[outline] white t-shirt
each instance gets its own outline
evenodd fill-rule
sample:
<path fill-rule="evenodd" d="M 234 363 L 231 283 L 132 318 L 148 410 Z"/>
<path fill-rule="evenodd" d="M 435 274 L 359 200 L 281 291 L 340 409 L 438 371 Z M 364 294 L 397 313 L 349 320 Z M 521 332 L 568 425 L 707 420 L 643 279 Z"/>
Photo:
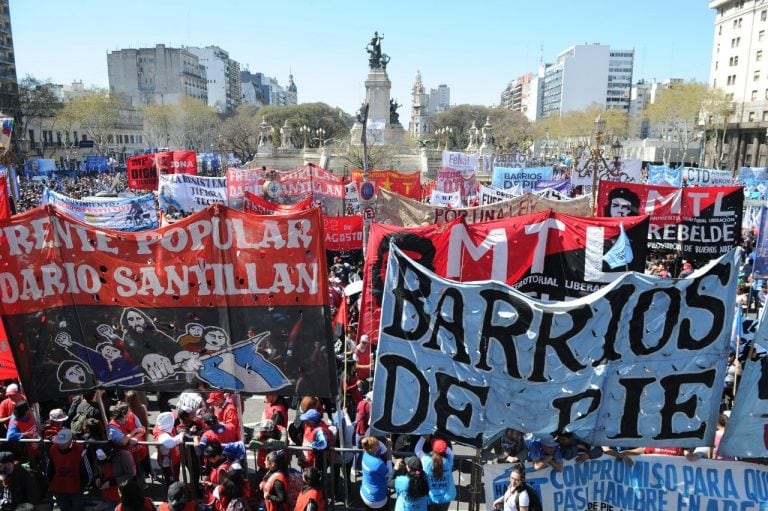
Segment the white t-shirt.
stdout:
<path fill-rule="evenodd" d="M 504 502 L 504 511 L 519 511 L 516 505 L 516 501 L 518 500 L 516 493 L 513 493 L 508 490 Z M 530 504 L 530 500 L 528 494 L 526 490 L 522 490 L 519 495 L 519 505 L 522 509 L 523 507 L 528 508 Z"/>

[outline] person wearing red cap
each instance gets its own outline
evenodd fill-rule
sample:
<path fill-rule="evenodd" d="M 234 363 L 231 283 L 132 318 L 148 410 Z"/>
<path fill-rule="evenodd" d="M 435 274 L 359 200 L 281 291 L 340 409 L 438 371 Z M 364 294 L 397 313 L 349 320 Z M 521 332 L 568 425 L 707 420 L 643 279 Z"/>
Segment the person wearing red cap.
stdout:
<path fill-rule="evenodd" d="M 239 439 L 240 423 L 237 410 L 231 402 L 227 401 L 224 393 L 220 392 L 211 392 L 206 402 L 214 407 L 214 412 L 219 422 L 229 427 L 238 433 L 238 441 Z"/>
<path fill-rule="evenodd" d="M 452 472 L 453 468 L 454 456 L 451 449 L 445 440 L 435 437 L 431 439 L 432 454 L 424 454 L 424 446 L 428 436 L 421 436 L 416 445 L 414 451 L 422 463 L 423 469 L 427 477 L 429 488 L 429 496 L 428 511 L 447 511 L 451 503 L 456 498 L 456 490 Z"/>

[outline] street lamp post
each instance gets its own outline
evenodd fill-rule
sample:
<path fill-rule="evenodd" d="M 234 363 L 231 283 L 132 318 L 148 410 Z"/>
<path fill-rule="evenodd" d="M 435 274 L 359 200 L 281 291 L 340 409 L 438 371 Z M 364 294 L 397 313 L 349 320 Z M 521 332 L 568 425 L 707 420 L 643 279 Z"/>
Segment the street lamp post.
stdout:
<path fill-rule="evenodd" d="M 299 132 L 303 134 L 304 138 L 304 143 L 303 148 L 305 152 L 308 147 L 308 137 L 312 130 L 311 128 L 306 125 L 302 125 L 299 129 Z"/>
<path fill-rule="evenodd" d="M 321 127 L 321 128 L 316 129 L 315 132 L 319 141 L 319 143 L 320 147 L 324 147 L 324 142 L 326 133 L 325 129 Z"/>

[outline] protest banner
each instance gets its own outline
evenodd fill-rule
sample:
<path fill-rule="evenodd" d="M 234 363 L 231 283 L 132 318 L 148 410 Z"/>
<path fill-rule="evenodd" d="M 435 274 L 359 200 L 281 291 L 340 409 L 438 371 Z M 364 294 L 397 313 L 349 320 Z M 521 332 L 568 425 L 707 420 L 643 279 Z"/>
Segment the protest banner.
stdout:
<path fill-rule="evenodd" d="M 364 271 L 359 333 L 368 335 L 372 342 L 377 340 L 387 254 L 392 239 L 400 249 L 420 258 L 422 264 L 442 277 L 464 282 L 486 280 L 505 282 L 532 296 L 557 300 L 577 298 L 598 290 L 630 270 L 643 272 L 645 261 L 645 243 L 648 227 L 647 216 L 622 219 L 603 219 L 575 217 L 544 211 L 495 221 L 464 225 L 459 218 L 448 224 L 406 228 L 374 223 L 369 232 Z"/>
<path fill-rule="evenodd" d="M 682 186 L 683 176 L 682 167 L 672 169 L 664 165 L 648 165 L 648 184 L 653 185 L 670 186 L 679 188 Z"/>
<path fill-rule="evenodd" d="M 535 300 L 498 281 L 460 282 L 443 279 L 411 259 L 392 242 L 389 252 L 381 312 L 381 323 L 373 392 L 378 396 L 397 396 L 397 399 L 374 399 L 370 427 L 381 432 L 420 435 L 438 433 L 462 443 L 480 447 L 508 428 L 539 434 L 568 431 L 591 445 L 681 447 L 710 446 L 714 439 L 732 324 L 725 319 L 735 303 L 738 250 L 734 250 L 686 279 L 665 279 L 629 272 L 598 292 L 568 303 Z"/>
<path fill-rule="evenodd" d="M 552 210 L 572 215 L 591 216 L 591 209 L 588 196 L 583 196 L 568 200 L 555 200 L 542 197 L 535 194 L 526 194 L 516 198 L 484 206 L 464 208 L 450 208 L 421 203 L 381 189 L 378 194 L 376 204 L 375 218 L 377 222 L 393 225 L 406 226 L 416 226 L 447 223 L 461 217 L 468 223 L 473 223 L 496 220 L 530 213 L 539 211 Z"/>
<path fill-rule="evenodd" d="M 530 192 L 534 190 L 537 182 L 544 181 L 549 181 L 553 179 L 553 170 L 551 166 L 547 167 L 538 167 L 516 168 L 499 167 L 495 166 L 493 170 L 492 187 L 503 190 L 513 188 L 517 185 L 521 188 L 523 192 Z"/>
<path fill-rule="evenodd" d="M 419 200 L 422 194 L 421 185 L 421 171 L 417 171 L 409 173 L 397 171 L 393 169 L 385 170 L 378 170 L 374 169 L 368 171 L 368 180 L 373 181 L 377 190 L 381 188 L 415 200 Z M 364 173 L 362 169 L 354 169 L 352 172 L 352 180 L 356 183 L 363 181 Z"/>
<path fill-rule="evenodd" d="M 362 216 L 356 215 L 354 216 L 330 217 L 323 217 L 323 221 L 325 237 L 325 249 L 331 251 L 342 251 L 363 250 L 363 220 Z"/>
<path fill-rule="evenodd" d="M 313 204 L 311 195 L 296 204 L 281 204 L 264 199 L 246 190 L 243 205 L 243 211 L 264 215 L 281 214 L 293 213 L 303 211 L 312 208 Z"/>
<path fill-rule="evenodd" d="M 160 174 L 159 179 L 158 201 L 160 209 L 167 213 L 171 211 L 191 212 L 201 210 L 212 204 L 226 204 L 226 178 L 218 177 L 210 177 L 182 174 Z"/>
<path fill-rule="evenodd" d="M 634 465 L 606 456 L 579 464 L 567 460 L 561 473 L 549 468 L 540 471 L 527 473 L 525 481 L 535 488 L 541 497 L 543 509 L 549 511 L 683 511 L 704 510 L 715 511 L 761 509 L 768 499 L 768 489 L 765 484 L 768 472 L 764 465 L 703 459 L 691 463 L 684 456 L 640 455 L 632 457 Z M 486 511 L 493 511 L 492 503 L 506 491 L 512 464 L 485 464 L 483 470 Z"/>
<path fill-rule="evenodd" d="M 336 392 L 334 359 L 330 333 L 327 270 L 319 209 L 288 215 L 265 217 L 239 212 L 218 204 L 162 228 L 133 234 L 94 228 L 49 208 L 36 208 L 0 224 L 0 231 L 8 242 L 0 245 L 0 257 L 8 261 L 0 274 L 0 310 L 24 389 L 30 401 L 49 399 L 68 393 L 80 393 L 95 386 L 135 388 L 157 391 L 180 391 L 202 384 L 214 389 L 287 395 L 333 396 Z"/>
<path fill-rule="evenodd" d="M 243 210 L 244 204 L 245 193 L 248 192 L 258 196 L 263 193 L 262 188 L 267 172 L 276 172 L 263 168 L 246 168 L 242 169 L 236 168 L 227 168 L 226 172 L 227 194 L 227 198 L 229 207 L 239 210 Z"/>
<path fill-rule="evenodd" d="M 94 227 L 124 231 L 138 231 L 159 228 L 159 222 L 153 194 L 147 194 L 130 198 L 111 198 L 87 200 L 74 199 L 45 187 L 42 198 L 41 204 L 51 204 L 64 214 Z"/>
<path fill-rule="evenodd" d="M 132 189 L 143 190 L 156 190 L 158 185 L 158 174 L 154 160 L 153 155 L 140 155 L 129 157 L 126 162 L 126 172 L 128 187 Z"/>
<path fill-rule="evenodd" d="M 490 188 L 480 184 L 479 187 L 479 204 L 482 206 L 493 204 L 507 200 L 514 199 L 522 195 L 522 190 L 518 184 L 515 188 L 511 188 L 506 190 L 501 190 L 494 188 Z"/>
<path fill-rule="evenodd" d="M 152 155 L 155 161 L 155 165 L 160 175 L 167 174 L 178 174 L 197 175 L 197 155 L 195 151 L 183 150 L 167 151 L 155 153 Z"/>
<path fill-rule="evenodd" d="M 197 167 L 196 153 L 192 151 L 166 151 L 144 155 L 127 158 L 126 171 L 129 189 L 157 190 L 159 185 L 159 176 L 166 174 L 178 174 L 197 175 Z"/>
<path fill-rule="evenodd" d="M 468 153 L 448 151 L 442 151 L 442 167 L 437 171 L 436 182 L 436 190 L 445 193 L 451 193 L 459 191 L 463 202 L 467 202 L 470 197 L 476 196 L 476 178 L 478 158 L 478 153 Z"/>
<path fill-rule="evenodd" d="M 461 191 L 457 190 L 453 192 L 441 192 L 433 189 L 430 199 L 431 204 L 450 207 L 454 208 L 461 207 L 462 203 L 461 198 Z"/>
<path fill-rule="evenodd" d="M 611 205 L 621 202 L 630 205 L 631 214 L 648 214 L 650 219 L 647 250 L 680 253 L 683 258 L 694 260 L 708 260 L 726 253 L 741 241 L 741 229 L 744 197 L 741 186 L 696 187 L 676 188 L 663 186 L 601 181 L 599 189 L 597 211 L 606 216 L 622 213 L 612 210 Z"/>
<path fill-rule="evenodd" d="M 689 186 L 703 186 L 707 187 L 716 186 L 728 186 L 734 184 L 733 174 L 731 170 L 723 169 L 711 169 L 692 167 L 682 167 L 681 170 L 683 183 Z"/>

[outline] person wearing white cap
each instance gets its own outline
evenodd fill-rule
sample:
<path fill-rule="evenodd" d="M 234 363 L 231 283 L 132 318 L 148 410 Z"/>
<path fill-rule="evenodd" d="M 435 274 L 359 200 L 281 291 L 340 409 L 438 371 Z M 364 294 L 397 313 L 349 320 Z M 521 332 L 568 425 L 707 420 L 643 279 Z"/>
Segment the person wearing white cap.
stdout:
<path fill-rule="evenodd" d="M 364 334 L 360 336 L 359 341 L 354 350 L 352 356 L 356 363 L 357 374 L 360 379 L 365 379 L 370 378 L 372 366 L 371 348 L 368 334 Z"/>
<path fill-rule="evenodd" d="M 50 411 L 48 420 L 43 423 L 42 430 L 43 438 L 50 441 L 64 426 L 68 418 L 62 409 L 57 408 Z"/>
<path fill-rule="evenodd" d="M 136 477 L 136 469 L 131 455 L 127 450 L 112 448 L 109 444 L 95 450 L 96 465 L 95 469 L 94 486 L 100 489 L 104 500 L 116 504 L 120 501 L 119 486 L 128 480 Z"/>
<path fill-rule="evenodd" d="M 183 441 L 185 436 L 183 432 L 177 433 L 174 426 L 175 418 L 171 412 L 163 412 L 158 415 L 153 432 L 155 440 L 161 444 L 157 446 L 158 456 L 158 464 L 161 469 L 166 482 L 166 487 L 178 480 L 181 458 L 179 446 Z"/>
<path fill-rule="evenodd" d="M 0 423 L 6 423 L 10 420 L 17 402 L 26 400 L 24 395 L 19 390 L 19 386 L 15 382 L 6 387 L 5 392 L 6 398 L 0 402 Z"/>

